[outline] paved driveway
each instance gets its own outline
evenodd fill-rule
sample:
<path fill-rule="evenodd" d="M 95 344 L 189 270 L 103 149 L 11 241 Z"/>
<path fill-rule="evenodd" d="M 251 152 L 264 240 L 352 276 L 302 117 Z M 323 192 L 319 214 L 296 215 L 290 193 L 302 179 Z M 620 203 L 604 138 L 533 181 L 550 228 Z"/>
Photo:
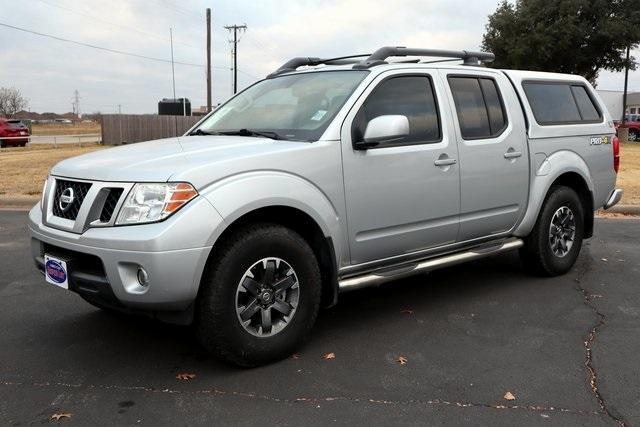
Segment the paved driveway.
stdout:
<path fill-rule="evenodd" d="M 72 413 L 72 418 L 59 421 L 101 425 L 252 424 L 318 425 L 325 424 L 494 424 L 615 425 L 617 420 L 640 425 L 640 230 L 640 220 L 596 220 L 596 237 L 588 242 L 573 272 L 555 279 L 531 278 L 522 273 L 514 253 L 343 296 L 339 306 L 321 314 L 310 342 L 300 350 L 300 357 L 257 369 L 243 370 L 228 367 L 207 356 L 195 342 L 189 328 L 169 326 L 142 319 L 108 315 L 84 303 L 78 296 L 47 285 L 32 266 L 27 245 L 25 212 L 0 212 L 0 424 L 48 423 L 53 413 Z M 175 378 L 178 373 L 194 373 L 196 378 L 183 382 Z M 508 390 L 516 397 L 511 402 L 502 398 Z M 335 359 L 323 360 L 322 354 L 335 352 Z M 401 355 L 407 359 L 405 366 L 396 362 Z"/>

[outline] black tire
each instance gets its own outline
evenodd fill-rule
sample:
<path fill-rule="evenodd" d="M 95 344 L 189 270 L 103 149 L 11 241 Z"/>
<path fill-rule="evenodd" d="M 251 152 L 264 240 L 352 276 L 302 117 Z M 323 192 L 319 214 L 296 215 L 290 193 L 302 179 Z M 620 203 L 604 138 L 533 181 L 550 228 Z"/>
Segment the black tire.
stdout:
<path fill-rule="evenodd" d="M 578 195 L 573 189 L 565 186 L 552 186 L 546 197 L 533 230 L 524 240 L 524 245 L 520 251 L 520 256 L 524 266 L 531 273 L 543 276 L 555 276 L 564 274 L 572 268 L 579 254 L 584 234 L 584 208 Z M 555 243 L 558 238 L 551 238 L 551 224 L 557 212 L 564 207 L 568 208 L 572 214 L 575 232 L 571 245 L 563 256 L 557 255 L 552 247 L 552 239 Z M 564 247 L 556 245 L 556 251 L 563 252 Z M 563 233 L 558 229 L 554 227 L 554 232 Z"/>
<path fill-rule="evenodd" d="M 6 146 L 7 146 L 5 141 L 0 139 L 0 148 L 6 148 Z"/>
<path fill-rule="evenodd" d="M 637 130 L 629 130 L 629 136 L 628 138 L 630 142 L 639 142 L 640 136 Z"/>
<path fill-rule="evenodd" d="M 297 233 L 280 225 L 264 223 L 248 226 L 238 231 L 212 250 L 218 254 L 210 261 L 202 281 L 196 311 L 196 333 L 201 344 L 210 352 L 223 361 L 243 367 L 254 367 L 287 357 L 306 339 L 317 317 L 321 299 L 321 279 L 319 267 L 314 253 L 306 241 Z M 297 278 L 297 302 L 295 311 L 287 323 L 281 322 L 282 330 L 269 336 L 255 336 L 240 322 L 242 308 L 237 309 L 239 284 L 249 270 L 258 264 L 260 260 L 274 257 L 280 258 L 293 269 Z"/>

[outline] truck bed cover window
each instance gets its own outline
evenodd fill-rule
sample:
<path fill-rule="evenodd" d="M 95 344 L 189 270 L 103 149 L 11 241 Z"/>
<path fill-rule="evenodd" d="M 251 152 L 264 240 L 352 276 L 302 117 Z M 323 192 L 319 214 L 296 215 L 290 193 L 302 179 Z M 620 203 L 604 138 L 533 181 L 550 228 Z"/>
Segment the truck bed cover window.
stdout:
<path fill-rule="evenodd" d="M 540 81 L 523 82 L 523 87 L 537 123 L 541 125 L 555 125 L 570 124 L 593 123 L 601 121 L 602 116 L 585 87 L 581 83 Z"/>

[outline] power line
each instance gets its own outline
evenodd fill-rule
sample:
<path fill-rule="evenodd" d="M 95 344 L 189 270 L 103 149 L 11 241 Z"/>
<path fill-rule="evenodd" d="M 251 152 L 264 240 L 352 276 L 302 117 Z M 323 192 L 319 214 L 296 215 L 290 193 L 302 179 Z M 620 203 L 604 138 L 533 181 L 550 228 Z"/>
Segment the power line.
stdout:
<path fill-rule="evenodd" d="M 123 55 L 159 62 L 167 63 L 171 63 L 171 60 L 147 56 L 110 48 L 103 47 L 87 43 L 64 38 L 31 30 L 15 26 L 0 22 L 0 26 L 2 26 L 16 30 L 57 40 L 86 47 Z M 174 64 L 204 68 L 205 65 L 186 62 L 175 61 Z M 223 67 L 217 67 L 223 69 Z"/>
<path fill-rule="evenodd" d="M 164 7 L 175 12 L 177 12 L 187 16 L 195 16 L 201 19 L 202 15 L 192 10 L 182 8 L 173 4 L 169 4 L 169 3 L 164 1 L 156 0 L 156 3 L 163 7 Z"/>
<path fill-rule="evenodd" d="M 47 5 L 95 20 L 95 21 L 110 25 L 140 34 L 167 42 L 167 38 L 156 34 L 147 32 L 142 30 L 106 20 L 81 11 L 50 2 L 46 0 L 38 0 Z M 175 44 L 178 44 L 195 49 L 201 50 L 203 48 L 177 41 L 174 41 Z"/>
<path fill-rule="evenodd" d="M 251 78 L 256 80 L 260 80 L 260 78 L 246 72 L 239 69 L 238 68 L 237 72 L 245 75 Z"/>

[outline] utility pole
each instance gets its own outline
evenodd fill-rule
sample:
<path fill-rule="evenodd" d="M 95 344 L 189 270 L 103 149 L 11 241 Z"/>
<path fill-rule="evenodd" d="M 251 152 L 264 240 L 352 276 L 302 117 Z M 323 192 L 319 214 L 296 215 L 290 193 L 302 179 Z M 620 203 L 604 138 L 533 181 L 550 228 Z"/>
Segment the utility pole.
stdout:
<path fill-rule="evenodd" d="M 175 85 L 175 73 L 174 62 L 173 45 L 172 28 L 170 28 L 170 40 L 171 56 L 172 76 L 173 100 L 177 99 L 176 98 Z"/>
<path fill-rule="evenodd" d="M 173 44 L 172 29 L 170 26 L 170 39 L 171 55 L 172 77 L 173 99 L 174 104 L 177 101 L 175 87 L 175 70 L 174 65 Z M 175 135 L 173 136 L 177 136 L 178 132 L 177 131 L 177 116 L 174 116 L 174 127 Z"/>
<path fill-rule="evenodd" d="M 238 35 L 238 31 L 246 31 L 247 27 L 245 23 L 244 25 L 239 25 L 225 26 L 224 28 L 230 31 L 233 31 L 233 49 L 232 53 L 233 61 L 233 94 L 237 94 L 237 53 Z"/>
<path fill-rule="evenodd" d="M 121 106 L 121 105 L 122 104 L 118 104 L 118 116 L 119 130 L 120 137 L 119 139 L 121 145 L 123 141 L 122 125 Z"/>
<path fill-rule="evenodd" d="M 207 74 L 206 78 L 207 84 L 207 112 L 211 112 L 212 108 L 212 97 L 211 74 L 211 9 L 207 7 L 206 11 L 207 43 Z"/>
<path fill-rule="evenodd" d="M 628 80 L 629 67 L 630 51 L 630 46 L 627 46 L 626 52 L 626 56 L 625 75 L 624 86 L 622 116 L 621 120 L 622 124 L 626 124 L 626 114 L 627 102 Z"/>

